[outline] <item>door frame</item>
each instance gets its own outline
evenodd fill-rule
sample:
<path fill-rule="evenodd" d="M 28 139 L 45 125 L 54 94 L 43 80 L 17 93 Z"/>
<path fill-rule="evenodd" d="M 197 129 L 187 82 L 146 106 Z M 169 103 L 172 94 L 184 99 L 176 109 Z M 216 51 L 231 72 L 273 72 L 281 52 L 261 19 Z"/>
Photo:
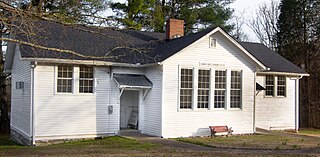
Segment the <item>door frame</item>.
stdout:
<path fill-rule="evenodd" d="M 137 130 L 141 132 L 142 132 L 143 120 L 143 108 L 142 110 L 143 104 L 142 106 L 143 98 L 143 90 L 138 88 L 125 88 L 123 92 L 128 91 L 134 91 L 138 92 L 138 126 Z M 118 124 L 119 122 L 118 128 L 120 132 L 121 129 L 121 97 L 124 95 L 122 94 L 119 98 L 119 117 Z"/>

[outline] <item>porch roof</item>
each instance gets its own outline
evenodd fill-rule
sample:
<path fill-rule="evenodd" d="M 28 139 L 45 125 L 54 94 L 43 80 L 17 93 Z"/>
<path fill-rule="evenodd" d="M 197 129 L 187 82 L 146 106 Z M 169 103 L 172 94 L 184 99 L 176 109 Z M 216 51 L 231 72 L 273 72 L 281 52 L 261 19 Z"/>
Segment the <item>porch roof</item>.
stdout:
<path fill-rule="evenodd" d="M 115 80 L 119 87 L 120 88 L 133 88 L 148 89 L 152 88 L 153 84 L 152 83 L 145 75 L 137 74 L 113 74 L 113 76 Z"/>
<path fill-rule="evenodd" d="M 261 91 L 261 90 L 265 90 L 267 89 L 258 83 L 256 83 L 256 90 Z"/>

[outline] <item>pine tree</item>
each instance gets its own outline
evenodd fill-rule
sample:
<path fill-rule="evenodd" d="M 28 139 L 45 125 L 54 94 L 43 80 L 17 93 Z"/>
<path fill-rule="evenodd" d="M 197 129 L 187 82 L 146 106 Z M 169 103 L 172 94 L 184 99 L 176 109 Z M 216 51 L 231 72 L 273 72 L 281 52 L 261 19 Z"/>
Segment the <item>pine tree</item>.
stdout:
<path fill-rule="evenodd" d="M 148 28 L 150 26 L 151 20 L 151 11 L 155 6 L 155 0 L 128 0 L 127 3 L 112 3 L 111 6 L 112 10 L 116 13 L 116 20 L 120 22 L 121 24 L 127 28 L 132 29 L 141 30 L 144 26 L 144 28 Z"/>
<path fill-rule="evenodd" d="M 233 1 L 227 0 L 183 0 L 179 1 L 175 0 L 164 1 L 164 0 L 159 1 L 151 0 L 128 0 L 127 3 L 113 3 L 111 6 L 116 13 L 114 17 L 124 26 L 127 28 L 131 28 L 139 30 L 143 28 L 147 30 L 155 31 L 160 32 L 164 32 L 164 25 L 165 19 L 171 18 L 180 19 L 185 21 L 185 31 L 188 33 L 198 31 L 204 28 L 211 27 L 215 27 L 219 26 L 228 31 L 232 30 L 232 25 L 228 25 L 226 22 L 230 19 L 233 12 L 228 6 Z"/>
<path fill-rule="evenodd" d="M 319 97 L 320 89 L 318 88 L 311 88 L 320 83 L 320 70 L 318 66 L 320 62 L 320 53 L 319 51 L 320 45 L 319 41 L 320 37 L 319 30 L 320 20 L 320 16 L 319 12 L 320 8 L 318 0 L 282 0 L 280 6 L 280 14 L 278 24 L 279 31 L 277 35 L 278 49 L 279 53 L 289 60 L 306 70 L 310 75 L 311 77 L 303 78 L 301 82 L 300 117 L 301 117 L 300 122 L 302 126 L 309 127 L 315 127 L 317 124 L 320 128 L 320 119 L 317 120 L 317 117 L 320 113 L 318 109 L 318 105 L 320 107 Z"/>

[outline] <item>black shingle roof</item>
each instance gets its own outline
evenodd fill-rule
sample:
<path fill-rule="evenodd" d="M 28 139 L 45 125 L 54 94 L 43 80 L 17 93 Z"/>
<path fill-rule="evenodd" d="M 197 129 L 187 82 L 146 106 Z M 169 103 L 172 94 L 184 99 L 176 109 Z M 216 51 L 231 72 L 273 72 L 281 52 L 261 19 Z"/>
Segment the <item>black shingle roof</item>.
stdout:
<path fill-rule="evenodd" d="M 267 67 L 270 68 L 270 71 L 275 72 L 280 72 L 297 73 L 301 73 L 306 74 L 306 72 L 305 71 L 286 59 L 277 53 L 273 51 L 264 45 L 259 43 L 244 42 L 240 42 L 241 45 L 250 53 L 262 63 Z"/>
<path fill-rule="evenodd" d="M 16 37 L 21 40 L 29 41 L 36 44 L 48 47 L 70 50 L 86 56 L 98 57 L 96 58 L 88 58 L 55 51 L 51 51 L 34 48 L 24 45 L 20 45 L 21 56 L 27 58 L 52 58 L 67 59 L 90 60 L 100 60 L 112 62 L 136 64 L 144 64 L 160 62 L 168 58 L 199 39 L 213 30 L 213 27 L 196 33 L 187 35 L 176 39 L 166 40 L 164 33 L 147 32 L 131 30 L 118 30 L 107 28 L 89 27 L 77 25 L 64 25 L 54 22 L 40 20 L 35 22 L 33 29 L 37 31 L 26 39 L 25 35 L 17 33 Z M 278 72 L 301 73 L 305 73 L 305 71 L 301 69 L 275 52 L 271 50 L 262 44 L 245 42 L 239 42 L 243 47 L 263 64 L 272 71 Z"/>
<path fill-rule="evenodd" d="M 145 75 L 131 74 L 114 74 L 113 76 L 120 87 L 135 87 L 148 88 L 152 88 L 152 83 Z"/>

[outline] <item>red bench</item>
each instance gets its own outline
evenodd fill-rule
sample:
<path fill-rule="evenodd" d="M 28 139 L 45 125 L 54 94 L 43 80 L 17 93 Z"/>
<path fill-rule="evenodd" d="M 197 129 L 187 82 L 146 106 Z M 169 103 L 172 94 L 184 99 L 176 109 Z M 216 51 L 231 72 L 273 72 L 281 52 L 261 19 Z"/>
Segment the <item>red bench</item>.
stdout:
<path fill-rule="evenodd" d="M 227 126 L 209 126 L 211 133 L 211 137 L 215 135 L 216 133 L 220 133 L 227 132 L 229 136 L 230 135 L 231 135 L 233 131 L 231 126 L 229 129 Z"/>

